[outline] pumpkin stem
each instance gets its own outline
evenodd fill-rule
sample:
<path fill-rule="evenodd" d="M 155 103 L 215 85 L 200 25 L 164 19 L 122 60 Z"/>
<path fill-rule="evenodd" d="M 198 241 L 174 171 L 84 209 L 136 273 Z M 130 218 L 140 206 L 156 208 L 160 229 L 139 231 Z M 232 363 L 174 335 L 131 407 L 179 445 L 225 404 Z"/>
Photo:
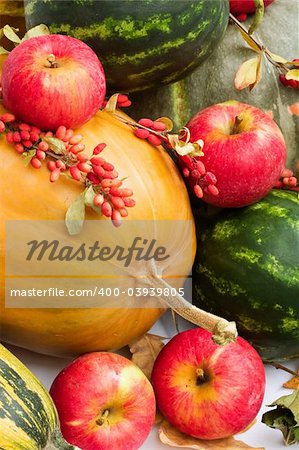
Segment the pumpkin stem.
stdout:
<path fill-rule="evenodd" d="M 219 345 L 224 345 L 236 341 L 238 334 L 235 322 L 230 322 L 225 319 L 200 309 L 190 303 L 178 293 L 175 295 L 169 295 L 164 294 L 166 288 L 170 289 L 170 292 L 173 292 L 173 288 L 159 275 L 153 261 L 151 261 L 152 265 L 152 278 L 147 278 L 147 281 L 150 285 L 162 288 L 161 298 L 166 305 L 179 315 L 190 322 L 209 331 L 213 334 L 212 338 L 215 343 Z"/>
<path fill-rule="evenodd" d="M 80 448 L 73 445 L 67 443 L 64 439 L 59 428 L 56 428 L 51 434 L 47 443 L 45 447 L 44 446 L 44 450 L 81 450 Z"/>

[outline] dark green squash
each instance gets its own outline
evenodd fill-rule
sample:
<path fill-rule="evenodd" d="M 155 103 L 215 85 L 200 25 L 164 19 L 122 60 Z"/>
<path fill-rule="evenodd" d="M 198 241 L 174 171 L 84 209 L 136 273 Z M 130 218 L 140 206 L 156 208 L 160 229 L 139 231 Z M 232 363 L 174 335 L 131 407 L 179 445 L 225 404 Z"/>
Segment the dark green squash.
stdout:
<path fill-rule="evenodd" d="M 27 29 L 44 22 L 53 33 L 64 33 L 83 40 L 94 49 L 103 64 L 107 78 L 108 88 L 112 91 L 126 91 L 141 90 L 177 80 L 188 73 L 204 60 L 211 53 L 222 37 L 228 22 L 228 0 L 73 0 L 25 0 L 25 10 Z"/>

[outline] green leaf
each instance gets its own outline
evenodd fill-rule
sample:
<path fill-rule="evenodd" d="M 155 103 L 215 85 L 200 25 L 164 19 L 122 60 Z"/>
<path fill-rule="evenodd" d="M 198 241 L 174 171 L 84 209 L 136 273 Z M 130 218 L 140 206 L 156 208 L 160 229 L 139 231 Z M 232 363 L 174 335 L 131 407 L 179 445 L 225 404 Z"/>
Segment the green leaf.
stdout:
<path fill-rule="evenodd" d="M 41 139 L 47 143 L 48 143 L 49 147 L 50 150 L 56 154 L 60 155 L 62 154 L 66 154 L 66 150 L 65 145 L 63 141 L 55 137 L 48 137 L 46 136 Z"/>
<path fill-rule="evenodd" d="M 264 413 L 261 421 L 271 428 L 275 428 L 281 431 L 286 445 L 290 445 L 292 444 L 299 443 L 299 391 L 297 390 L 292 393 L 292 394 L 281 397 L 274 402 L 270 406 L 276 406 L 276 409 Z"/>
<path fill-rule="evenodd" d="M 50 33 L 50 31 L 48 27 L 44 24 L 40 24 L 40 25 L 34 27 L 27 31 L 23 38 L 22 37 L 22 42 L 34 37 L 36 37 L 44 35 L 49 35 Z"/>
<path fill-rule="evenodd" d="M 36 154 L 36 150 L 32 149 L 27 152 L 22 153 L 23 161 L 26 168 L 29 164 L 31 160 L 35 155 Z"/>
<path fill-rule="evenodd" d="M 21 40 L 17 34 L 15 33 L 20 30 L 10 27 L 9 25 L 5 25 L 3 28 L 3 33 L 5 37 L 14 43 L 18 44 L 22 41 Z"/>
<path fill-rule="evenodd" d="M 83 227 L 85 216 L 85 198 L 86 190 L 82 193 L 81 193 L 69 207 L 66 213 L 65 219 L 65 223 L 68 231 L 70 235 L 76 235 L 80 233 Z"/>
<path fill-rule="evenodd" d="M 101 215 L 101 208 L 94 205 L 93 201 L 96 193 L 95 192 L 92 185 L 90 185 L 85 191 L 85 205 L 92 208 L 95 212 Z"/>
<path fill-rule="evenodd" d="M 4 48 L 5 47 L 0 46 L 0 55 L 8 54 L 11 53 Z"/>

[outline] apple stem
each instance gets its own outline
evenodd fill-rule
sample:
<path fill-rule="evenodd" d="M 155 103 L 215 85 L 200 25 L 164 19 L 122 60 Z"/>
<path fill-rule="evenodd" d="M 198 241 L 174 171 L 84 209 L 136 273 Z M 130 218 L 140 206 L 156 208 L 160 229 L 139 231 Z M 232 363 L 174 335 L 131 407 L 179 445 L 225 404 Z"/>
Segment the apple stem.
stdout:
<path fill-rule="evenodd" d="M 55 58 L 55 55 L 54 54 L 50 54 L 47 58 L 47 62 L 46 67 L 53 68 L 57 68 L 58 66 L 58 64 Z"/>
<path fill-rule="evenodd" d="M 234 135 L 239 133 L 239 126 L 243 120 L 240 116 L 236 115 L 234 120 L 233 127 L 231 133 L 231 135 Z"/>
<path fill-rule="evenodd" d="M 108 423 L 108 417 L 110 413 L 109 409 L 105 409 L 100 417 L 96 422 L 99 426 L 101 426 L 107 423 Z"/>
<path fill-rule="evenodd" d="M 153 261 L 151 259 L 151 277 L 145 278 L 142 280 L 146 283 L 152 286 L 160 287 L 162 292 L 160 296 L 162 300 L 166 303 L 166 305 L 179 315 L 190 322 L 209 331 L 213 334 L 212 338 L 215 343 L 219 345 L 225 345 L 236 341 L 238 334 L 235 322 L 230 322 L 225 319 L 200 309 L 190 303 L 177 292 L 175 296 L 171 294 L 167 295 L 165 293 L 166 289 L 173 293 L 173 288 L 157 273 L 157 269 Z"/>
<path fill-rule="evenodd" d="M 197 377 L 196 381 L 196 385 L 200 386 L 201 385 L 208 381 L 208 379 L 203 369 L 201 368 L 197 368 L 196 371 L 196 377 Z"/>
<path fill-rule="evenodd" d="M 44 450 L 81 450 L 80 448 L 73 445 L 67 443 L 64 439 L 59 428 L 57 428 L 53 431 L 52 431 L 48 441 L 45 447 L 44 446 Z"/>

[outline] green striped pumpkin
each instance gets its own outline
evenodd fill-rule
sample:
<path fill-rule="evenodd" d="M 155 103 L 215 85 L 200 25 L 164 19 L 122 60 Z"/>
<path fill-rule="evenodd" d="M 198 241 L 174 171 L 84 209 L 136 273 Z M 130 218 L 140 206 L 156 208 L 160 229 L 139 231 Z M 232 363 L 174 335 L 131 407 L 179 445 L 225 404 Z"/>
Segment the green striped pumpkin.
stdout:
<path fill-rule="evenodd" d="M 209 55 L 223 36 L 228 22 L 228 0 L 222 0 L 109 0 L 25 0 L 25 12 L 27 29 L 44 22 L 49 27 L 52 33 L 64 33 L 85 41 L 98 55 L 104 67 L 107 78 L 108 89 L 116 91 L 126 91 L 143 90 L 160 84 L 175 81 L 188 73 Z"/>
<path fill-rule="evenodd" d="M 256 204 L 237 210 L 224 210 L 208 221 L 197 217 L 197 224 L 199 232 L 198 252 L 193 272 L 193 301 L 196 305 L 222 316 L 229 320 L 235 320 L 240 334 L 251 342 L 265 361 L 285 359 L 299 356 L 299 206 L 298 193 L 289 191 L 274 190 L 265 198 Z"/>
<path fill-rule="evenodd" d="M 19 360 L 2 345 L 0 343 L 0 450 L 39 450 L 43 449 L 52 450 L 74 450 L 78 448 L 66 443 L 62 436 L 60 431 L 58 417 L 56 409 L 49 394 L 38 380 Z"/>

